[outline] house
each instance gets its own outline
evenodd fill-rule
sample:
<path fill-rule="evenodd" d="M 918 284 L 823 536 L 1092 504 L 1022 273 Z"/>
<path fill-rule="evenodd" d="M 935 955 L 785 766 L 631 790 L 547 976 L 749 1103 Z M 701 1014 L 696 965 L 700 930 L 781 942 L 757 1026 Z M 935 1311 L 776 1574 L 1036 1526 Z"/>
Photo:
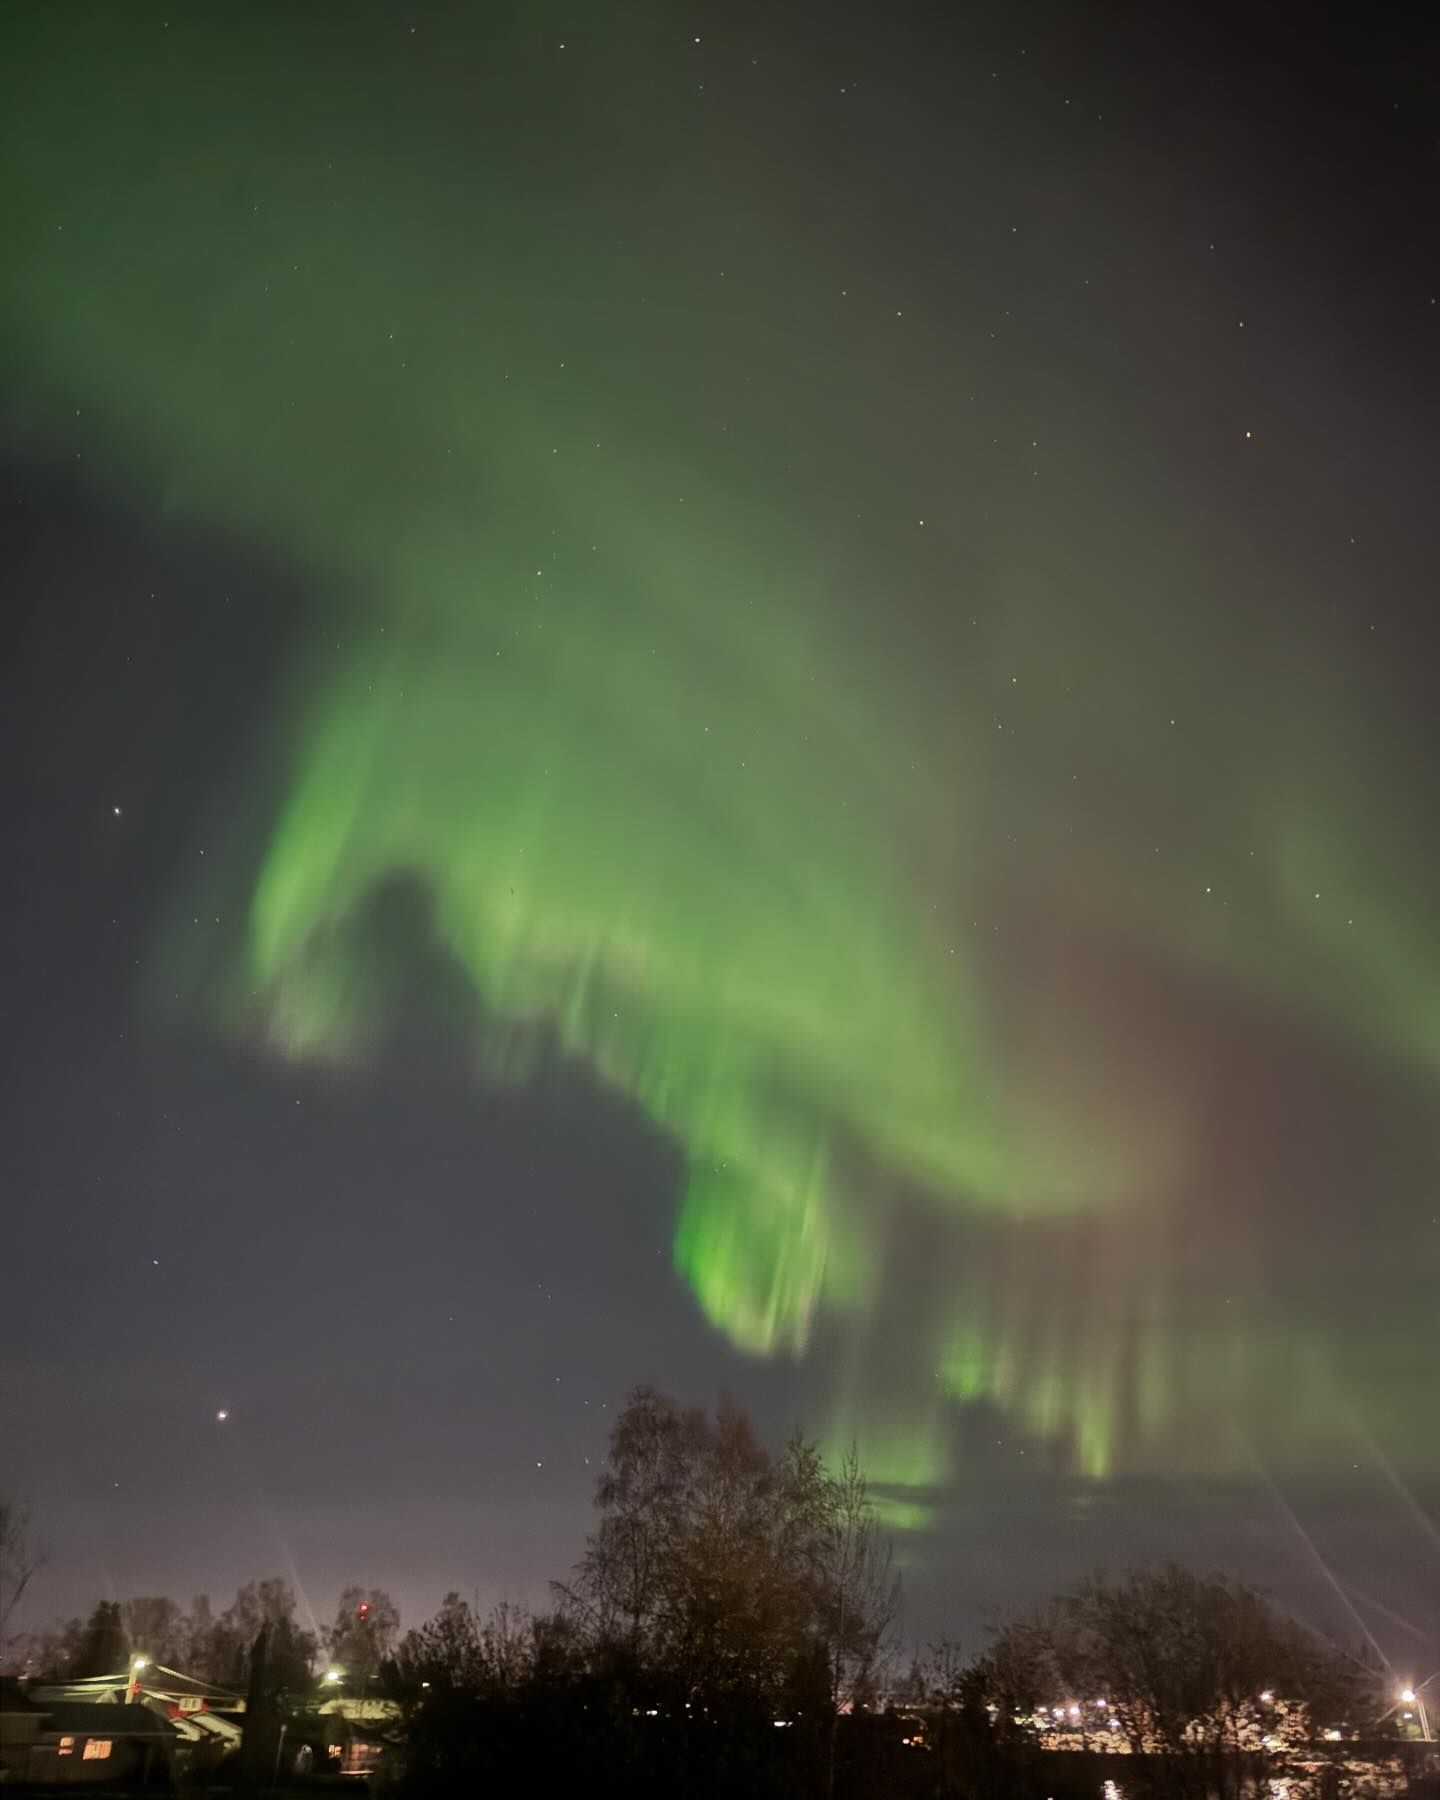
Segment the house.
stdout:
<path fill-rule="evenodd" d="M 172 1776 L 179 1734 L 173 1724 L 144 1705 L 33 1699 L 18 1682 L 6 1681 L 0 1688 L 0 1768 L 5 1780 L 38 1786 L 79 1782 L 143 1783 Z"/>
<path fill-rule="evenodd" d="M 99 1705 L 132 1703 L 171 1723 L 176 1735 L 177 1766 L 192 1775 L 214 1770 L 242 1742 L 245 1702 L 241 1697 L 212 1683 L 145 1661 L 113 1675 L 47 1683 L 31 1683 L 25 1691 L 31 1704 L 44 1709 L 63 1702 Z"/>
<path fill-rule="evenodd" d="M 392 1753 L 399 1743 L 400 1708 L 392 1701 L 348 1697 L 338 1697 L 320 1706 L 315 1717 L 319 1729 L 310 1733 L 318 1754 L 315 1767 L 337 1775 L 366 1778 L 375 1773 L 387 1751 Z"/>

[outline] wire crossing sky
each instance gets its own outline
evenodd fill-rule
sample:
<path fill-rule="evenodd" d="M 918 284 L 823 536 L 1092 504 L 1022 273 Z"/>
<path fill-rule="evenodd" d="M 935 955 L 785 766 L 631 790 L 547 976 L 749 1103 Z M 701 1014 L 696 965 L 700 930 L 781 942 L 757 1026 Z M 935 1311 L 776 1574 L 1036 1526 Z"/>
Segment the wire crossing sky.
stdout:
<path fill-rule="evenodd" d="M 1422 390 L 1360 331 L 1379 302 L 1329 287 L 1314 245 L 1263 254 L 1271 195 L 1206 161 L 1203 119 L 1158 150 L 1037 45 L 970 46 L 945 80 L 846 26 L 816 54 L 742 19 L 689 22 L 674 8 L 109 8 L 17 8 L 4 73 L 7 429 L 148 516 L 244 533 L 311 577 L 325 597 L 294 628 L 204 840 L 155 912 L 154 1008 L 278 1058 L 361 1071 L 402 1021 L 448 1043 L 479 1088 L 529 1083 L 557 1055 L 636 1108 L 681 1157 L 669 1254 L 705 1319 L 748 1356 L 806 1360 L 834 1436 L 857 1432 L 901 1522 L 928 1523 L 974 1419 L 1082 1475 L 1233 1469 L 1254 1430 L 1287 1467 L 1327 1466 L 1344 1402 L 1408 1469 L 1436 1471 L 1436 1436 L 1410 1429 L 1438 1367 L 1412 1331 L 1437 1264 L 1433 1095 L 1440 1068 L 1440 960 L 1428 684 L 1402 633 L 1424 562 L 1389 527 L 1417 503 Z M 414 978 L 417 941 L 449 971 L 433 992 Z"/>

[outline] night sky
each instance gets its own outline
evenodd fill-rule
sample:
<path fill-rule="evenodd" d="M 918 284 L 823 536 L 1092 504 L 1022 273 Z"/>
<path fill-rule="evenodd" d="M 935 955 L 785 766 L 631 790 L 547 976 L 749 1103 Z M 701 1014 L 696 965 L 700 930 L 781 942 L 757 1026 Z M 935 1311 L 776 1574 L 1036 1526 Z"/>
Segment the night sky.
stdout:
<path fill-rule="evenodd" d="M 285 1573 L 321 1618 L 345 1581 L 388 1586 L 414 1624 L 450 1589 L 538 1601 L 578 1555 L 610 1415 L 640 1380 L 703 1403 L 729 1392 L 775 1440 L 797 1423 L 834 1449 L 857 1437 L 905 1566 L 912 1637 L 978 1639 L 988 1609 L 1034 1602 L 1097 1565 L 1173 1555 L 1261 1580 L 1304 1616 L 1424 1674 L 1440 1657 L 1440 774 L 1435 744 L 1440 363 L 1440 29 L 1419 9 L 1169 8 L 1071 5 L 209 4 L 9 3 L 0 26 L 0 522 L 4 980 L 0 1487 L 31 1498 L 56 1555 L 29 1608 L 34 1624 L 110 1593 L 229 1594 L 250 1576 Z"/>

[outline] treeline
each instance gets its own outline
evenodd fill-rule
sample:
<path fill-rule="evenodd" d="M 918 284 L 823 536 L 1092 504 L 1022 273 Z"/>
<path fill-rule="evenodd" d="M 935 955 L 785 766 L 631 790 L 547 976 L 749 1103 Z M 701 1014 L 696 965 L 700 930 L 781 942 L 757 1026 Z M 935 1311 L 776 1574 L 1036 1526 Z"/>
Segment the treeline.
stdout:
<path fill-rule="evenodd" d="M 1278 1611 L 1263 1595 L 1235 1580 L 1171 1565 L 1091 1579 L 1035 1616 L 1005 1625 L 982 1656 L 968 1663 L 943 1648 L 924 1670 L 923 1688 L 935 1794 L 1095 1797 L 1110 1782 L 1126 1796 L 1153 1796 L 1157 1800 L 1297 1800 L 1354 1791 L 1397 1791 L 1393 1783 L 1366 1783 L 1364 1765 L 1400 1735 L 1393 1678 L 1376 1656 L 1339 1649 Z"/>
<path fill-rule="evenodd" d="M 28 1641 L 23 1660 L 24 1671 L 35 1680 L 77 1680 L 122 1672 L 136 1655 L 243 1696 L 249 1679 L 251 1651 L 263 1629 L 267 1635 L 269 1676 L 278 1697 L 300 1698 L 308 1693 L 323 1665 L 342 1664 L 358 1686 L 374 1681 L 395 1646 L 400 1621 L 398 1610 L 383 1589 L 349 1586 L 341 1593 L 333 1622 L 327 1627 L 305 1627 L 298 1621 L 296 1596 L 288 1581 L 272 1578 L 246 1584 L 222 1613 L 216 1615 L 207 1596 L 199 1596 L 185 1609 L 168 1597 L 145 1596 L 98 1603 L 88 1617 L 74 1619 Z"/>
<path fill-rule="evenodd" d="M 561 1792 L 583 1778 L 587 1789 L 629 1794 L 794 1793 L 824 1777 L 839 1758 L 839 1711 L 876 1706 L 898 1616 L 899 1586 L 857 1458 L 828 1471 L 814 1446 L 796 1437 L 774 1458 L 758 1443 L 744 1414 L 724 1405 L 712 1417 L 646 1388 L 633 1395 L 613 1426 L 607 1467 L 597 1486 L 598 1523 L 569 1582 L 555 1584 L 555 1609 L 538 1619 L 504 1608 L 483 1622 L 453 1593 L 430 1623 L 406 1635 L 388 1673 L 405 1713 L 405 1781 L 416 1793 L 446 1793 L 497 1780 L 521 1792 Z"/>
<path fill-rule="evenodd" d="M 328 1631 L 302 1630 L 285 1582 L 252 1583 L 215 1619 L 203 1601 L 183 1613 L 166 1600 L 105 1605 L 52 1644 L 57 1672 L 112 1673 L 135 1652 L 244 1692 L 251 1646 L 264 1629 L 267 1697 L 297 1710 L 312 1702 L 327 1664 L 345 1673 L 341 1693 L 383 1695 L 394 1703 L 393 1751 L 377 1777 L 434 1800 L 484 1784 L 514 1793 L 694 1797 L 966 1796 L 966 1800 L 1094 1800 L 1106 1780 L 1152 1800 L 1239 1800 L 1250 1794 L 1317 1792 L 1376 1738 L 1396 1732 L 1394 1697 L 1373 1661 L 1336 1651 L 1239 1583 L 1174 1567 L 1089 1582 L 1038 1615 L 1005 1626 L 982 1656 L 967 1660 L 945 1644 L 901 1670 L 896 1660 L 900 1594 L 887 1540 L 856 1455 L 828 1469 L 814 1446 L 797 1436 L 775 1455 L 759 1444 L 744 1413 L 726 1405 L 710 1416 L 648 1388 L 636 1392 L 616 1419 L 584 1554 L 542 1615 L 503 1605 L 484 1618 L 453 1592 L 429 1622 L 400 1636 L 395 1608 L 381 1590 L 346 1589 Z"/>
<path fill-rule="evenodd" d="M 1337 1771 L 1360 1742 L 1394 1729 L 1394 1706 L 1377 1663 L 1337 1652 L 1239 1583 L 1174 1567 L 1089 1582 L 1037 1616 L 1010 1624 L 972 1661 L 943 1644 L 901 1672 L 895 1663 L 899 1587 L 862 1470 L 853 1454 L 834 1472 L 799 1438 L 773 1459 L 755 1441 L 745 1416 L 724 1407 L 712 1419 L 643 1389 L 618 1417 L 596 1499 L 598 1522 L 571 1582 L 556 1585 L 554 1611 L 538 1619 L 504 1608 L 482 1621 L 453 1593 L 433 1620 L 404 1638 L 386 1676 L 405 1717 L 405 1782 L 425 1799 L 488 1780 L 531 1793 L 585 1789 L 625 1795 L 966 1796 L 968 1800 L 1096 1800 L 1106 1781 L 1153 1800 L 1240 1800 L 1241 1795 L 1315 1792 L 1325 1766 Z"/>

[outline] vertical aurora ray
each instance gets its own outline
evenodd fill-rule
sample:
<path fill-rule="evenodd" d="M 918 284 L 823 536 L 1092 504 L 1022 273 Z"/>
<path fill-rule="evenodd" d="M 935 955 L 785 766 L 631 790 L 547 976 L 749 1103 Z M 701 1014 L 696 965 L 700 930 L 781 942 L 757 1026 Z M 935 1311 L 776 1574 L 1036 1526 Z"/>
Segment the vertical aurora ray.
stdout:
<path fill-rule="evenodd" d="M 677 1230 L 675 1257 L 708 1314 L 747 1349 L 803 1349 L 819 1307 L 861 1308 L 870 1279 L 864 1210 L 830 1168 L 831 1146 L 845 1146 L 953 1203 L 1051 1212 L 1084 1203 L 1083 1162 L 1044 1133 L 1030 1140 L 978 1096 L 987 1055 L 975 996 L 960 959 L 940 951 L 903 878 L 908 821 L 885 804 L 914 753 L 897 720 L 882 724 L 882 739 L 857 743 L 845 681 L 772 617 L 757 626 L 764 664 L 744 662 L 750 643 L 723 629 L 705 596 L 657 592 L 640 613 L 606 605 L 601 630 L 587 601 L 569 611 L 552 589 L 527 629 L 492 649 L 494 620 L 464 597 L 450 613 L 427 607 L 423 627 L 391 626 L 383 653 L 361 658 L 318 707 L 255 894 L 246 993 L 257 987 L 270 1038 L 290 1053 L 348 1053 L 366 1025 L 363 993 L 348 1007 L 343 925 L 396 870 L 417 873 L 433 896 L 436 928 L 473 983 L 486 1017 L 486 1062 L 497 1072 L 542 1028 L 678 1137 L 692 1171 Z M 743 594 L 763 572 L 726 572 L 714 551 L 708 583 Z"/>

